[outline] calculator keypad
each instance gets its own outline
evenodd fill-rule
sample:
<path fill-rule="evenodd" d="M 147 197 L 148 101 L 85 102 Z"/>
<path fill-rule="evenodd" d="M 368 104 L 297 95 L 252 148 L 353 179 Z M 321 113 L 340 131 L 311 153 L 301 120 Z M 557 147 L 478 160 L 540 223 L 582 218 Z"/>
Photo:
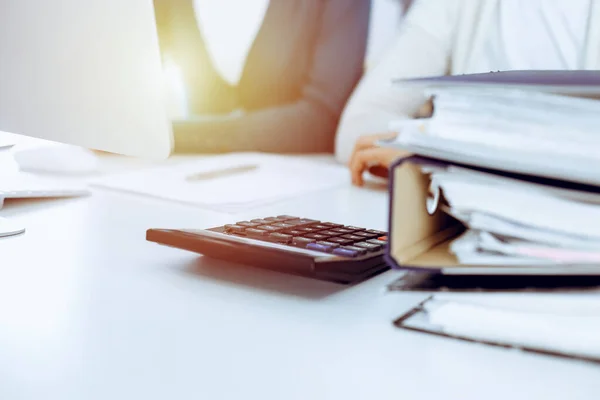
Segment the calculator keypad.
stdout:
<path fill-rule="evenodd" d="M 341 257 L 354 258 L 370 254 L 381 252 L 387 244 L 387 233 L 380 231 L 308 219 L 291 216 L 283 215 L 282 216 L 262 218 L 249 221 L 242 221 L 235 224 L 225 225 L 223 228 L 226 234 L 248 237 L 254 239 L 282 244 L 336 255 Z"/>

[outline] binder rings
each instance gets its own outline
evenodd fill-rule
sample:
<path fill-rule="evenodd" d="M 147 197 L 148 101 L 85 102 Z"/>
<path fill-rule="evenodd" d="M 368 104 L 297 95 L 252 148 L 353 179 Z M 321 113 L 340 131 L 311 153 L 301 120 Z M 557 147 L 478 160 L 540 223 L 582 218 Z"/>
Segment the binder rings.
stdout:
<path fill-rule="evenodd" d="M 492 170 L 475 166 L 418 156 L 413 156 L 408 158 L 400 159 L 390 168 L 389 241 L 386 257 L 388 263 L 392 268 L 455 276 L 474 276 L 497 275 L 519 276 L 523 275 L 538 276 L 560 275 L 569 276 L 600 276 L 600 265 L 587 264 L 577 265 L 568 264 L 512 265 L 508 266 L 486 265 L 461 265 L 450 251 L 449 246 L 452 241 L 465 230 L 463 225 L 439 209 L 432 213 L 428 209 L 428 203 L 430 182 L 428 176 L 420 171 L 423 165 L 442 166 L 452 165 L 479 171 L 508 176 L 534 183 L 595 193 L 600 193 L 600 187 L 587 184 L 546 177 L 542 178 L 531 174 Z"/>

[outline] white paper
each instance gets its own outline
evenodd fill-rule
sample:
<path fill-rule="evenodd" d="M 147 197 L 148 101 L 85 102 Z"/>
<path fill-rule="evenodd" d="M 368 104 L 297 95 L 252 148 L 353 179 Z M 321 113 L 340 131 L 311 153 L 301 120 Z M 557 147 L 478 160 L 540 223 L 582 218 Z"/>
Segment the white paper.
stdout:
<path fill-rule="evenodd" d="M 443 193 L 450 206 L 455 209 L 468 211 L 475 210 L 539 229 L 543 229 L 578 236 L 588 240 L 600 240 L 600 206 L 593 205 L 566 200 L 525 190 L 507 190 L 489 185 L 479 184 L 473 184 L 466 182 L 447 182 L 443 187 Z"/>
<path fill-rule="evenodd" d="M 92 185 L 194 205 L 215 210 L 233 213 L 314 192 L 349 184 L 350 178 L 346 168 L 319 160 L 305 160 L 294 157 L 248 153 L 209 157 L 173 165 L 118 175 L 107 176 L 93 182 Z M 190 182 L 186 179 L 193 174 L 223 171 L 240 166 L 256 165 L 254 170 L 213 179 Z"/>
<path fill-rule="evenodd" d="M 435 97 L 435 112 L 433 120 L 456 122 L 468 125 L 472 124 L 476 126 L 484 122 L 508 127 L 515 126 L 543 127 L 548 131 L 554 133 L 555 138 L 573 138 L 575 132 L 579 132 L 581 138 L 588 140 L 598 140 L 597 136 L 590 134 L 590 130 L 595 130 L 600 119 L 600 104 L 597 100 L 558 95 L 554 94 L 514 90 L 480 90 L 450 89 L 446 90 L 432 90 L 428 94 Z M 524 132 L 514 131 L 514 135 L 522 135 Z"/>
<path fill-rule="evenodd" d="M 596 265 L 600 264 L 600 246 L 593 249 L 569 248 L 553 246 L 515 239 L 498 237 L 488 232 L 479 232 L 479 249 L 486 252 L 493 252 L 503 254 L 512 257 L 526 257 L 532 259 L 549 262 L 556 264 L 591 264 Z"/>
<path fill-rule="evenodd" d="M 595 264 L 600 264 L 600 214 L 600 195 L 568 189 L 564 189 L 456 167 L 423 166 L 422 171 L 430 175 L 431 187 L 437 188 L 439 198 L 443 197 L 444 203 L 439 200 L 441 209 L 463 223 L 469 230 L 451 243 L 450 250 L 461 264 L 498 265 Z"/>
<path fill-rule="evenodd" d="M 511 136 L 502 131 L 494 133 L 489 129 L 476 126 L 471 127 L 446 125 L 444 134 L 434 130 L 438 125 L 433 118 L 421 120 L 404 120 L 390 121 L 389 129 L 399 133 L 395 140 L 379 142 L 380 146 L 389 147 L 424 156 L 452 162 L 494 169 L 500 171 L 512 172 L 594 185 L 600 185 L 600 176 L 597 172 L 600 168 L 600 146 L 592 143 L 577 144 L 570 140 L 554 141 L 551 137 L 544 138 L 521 136 Z M 595 129 L 588 132 L 590 136 L 600 137 Z M 569 129 L 564 130 L 570 134 Z"/>
<path fill-rule="evenodd" d="M 590 240 L 586 240 L 582 238 L 551 231 L 538 229 L 522 224 L 509 221 L 493 216 L 478 212 L 466 213 L 459 213 L 449 210 L 448 213 L 461 221 L 472 230 L 488 232 L 500 236 L 509 237 L 546 245 L 577 249 L 600 249 L 600 241 Z"/>
<path fill-rule="evenodd" d="M 600 186 L 600 100 L 500 86 L 488 87 L 474 83 L 472 87 L 450 84 L 444 88 L 434 82 L 424 91 L 434 100 L 434 113 L 430 119 L 391 121 L 390 127 L 399 133 L 395 140 L 380 144 L 435 159 L 495 170 Z M 451 245 L 451 250 L 462 264 L 516 265 L 535 265 L 547 263 L 598 263 L 600 247 L 600 195 L 584 190 L 574 190 L 506 178 L 455 167 L 425 167 L 424 172 L 431 174 L 430 195 L 427 202 L 428 211 L 441 208 L 463 222 L 470 230 Z"/>
<path fill-rule="evenodd" d="M 535 258 L 520 256 L 497 253 L 490 250 L 482 247 L 480 233 L 472 230 L 468 230 L 457 238 L 453 240 L 450 246 L 450 250 L 456 257 L 459 263 L 463 265 L 482 265 L 505 266 L 523 266 L 527 265 L 531 266 L 552 265 L 551 261 Z"/>

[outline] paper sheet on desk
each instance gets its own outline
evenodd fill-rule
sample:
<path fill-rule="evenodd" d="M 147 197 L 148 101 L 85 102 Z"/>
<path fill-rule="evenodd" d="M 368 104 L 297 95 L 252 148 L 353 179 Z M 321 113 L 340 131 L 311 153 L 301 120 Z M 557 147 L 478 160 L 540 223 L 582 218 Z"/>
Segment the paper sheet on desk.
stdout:
<path fill-rule="evenodd" d="M 92 185 L 194 205 L 218 211 L 233 213 L 318 191 L 349 184 L 349 175 L 344 167 L 327 163 L 321 160 L 309 160 L 283 156 L 248 153 L 208 157 L 174 165 L 143 170 L 99 179 Z M 190 181 L 187 178 L 193 175 L 231 170 L 241 166 L 243 171 L 215 178 Z M 244 166 L 255 166 L 255 168 L 244 171 Z"/>

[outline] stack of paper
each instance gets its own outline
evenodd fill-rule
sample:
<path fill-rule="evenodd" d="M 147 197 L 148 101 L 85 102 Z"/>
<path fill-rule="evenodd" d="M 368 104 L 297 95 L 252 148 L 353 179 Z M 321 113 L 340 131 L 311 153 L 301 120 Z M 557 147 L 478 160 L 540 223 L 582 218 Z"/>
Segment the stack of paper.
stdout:
<path fill-rule="evenodd" d="M 430 92 L 435 98 L 436 113 L 429 123 L 428 132 L 435 136 L 484 145 L 503 150 L 526 150 L 532 153 L 590 157 L 596 158 L 598 154 L 593 152 L 600 144 L 600 135 L 589 134 L 597 131 L 600 120 L 600 101 L 542 93 L 498 89 L 480 90 L 450 89 L 440 90 Z"/>
<path fill-rule="evenodd" d="M 451 250 L 462 264 L 515 264 L 519 265 L 540 264 L 575 263 L 579 264 L 600 263 L 600 194 L 539 184 L 456 167 L 424 167 L 423 171 L 429 174 L 431 181 L 430 213 L 439 207 L 463 223 L 469 229 L 450 245 Z"/>
<path fill-rule="evenodd" d="M 183 163 L 106 177 L 95 181 L 92 185 L 194 205 L 213 210 L 234 213 L 283 200 L 348 184 L 349 178 L 347 170 L 341 166 L 320 159 L 310 160 L 283 156 L 247 153 L 208 157 Z"/>
<path fill-rule="evenodd" d="M 400 133 L 396 139 L 382 145 L 399 148 L 436 161 L 423 169 L 431 178 L 432 195 L 428 202 L 429 211 L 440 207 L 467 226 L 467 232 L 449 246 L 461 264 L 523 265 L 566 264 L 600 264 L 600 102 L 592 97 L 600 94 L 600 73 L 580 72 L 532 72 L 501 73 L 405 81 L 407 85 L 424 85 L 424 91 L 434 99 L 434 113 L 430 119 L 410 121 L 392 121 L 391 127 Z M 585 93 L 586 97 L 575 97 L 575 93 Z M 437 161 L 441 161 L 440 167 L 434 167 Z M 446 167 L 454 164 L 462 168 Z"/>
<path fill-rule="evenodd" d="M 600 184 L 600 176 L 596 172 L 600 167 L 600 102 L 592 97 L 600 97 L 600 73 L 587 71 L 530 71 L 526 73 L 504 73 L 482 74 L 400 81 L 398 85 L 421 86 L 425 93 L 434 98 L 434 112 L 432 118 L 416 121 L 404 120 L 390 121 L 390 128 L 400 133 L 396 140 L 382 145 L 405 149 L 423 155 L 511 172 L 515 170 L 540 176 L 570 179 L 596 184 Z M 588 97 L 577 97 L 572 94 L 582 92 Z"/>
<path fill-rule="evenodd" d="M 542 93 L 535 93 L 513 90 L 490 89 L 483 91 L 456 89 L 440 89 L 429 92 L 435 99 L 435 112 L 432 118 L 420 121 L 416 127 L 414 122 L 408 124 L 404 121 L 393 121 L 390 128 L 401 133 L 391 146 L 426 148 L 433 151 L 480 157 L 498 163 L 505 159 L 538 166 L 548 164 L 548 157 L 554 157 L 552 169 L 580 170 L 584 168 L 600 166 L 600 101 Z"/>

